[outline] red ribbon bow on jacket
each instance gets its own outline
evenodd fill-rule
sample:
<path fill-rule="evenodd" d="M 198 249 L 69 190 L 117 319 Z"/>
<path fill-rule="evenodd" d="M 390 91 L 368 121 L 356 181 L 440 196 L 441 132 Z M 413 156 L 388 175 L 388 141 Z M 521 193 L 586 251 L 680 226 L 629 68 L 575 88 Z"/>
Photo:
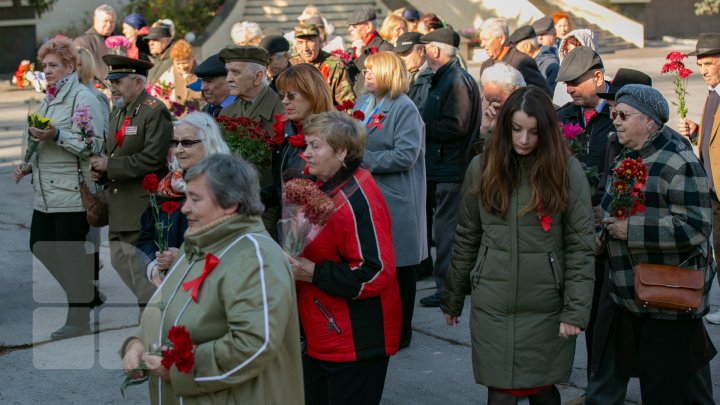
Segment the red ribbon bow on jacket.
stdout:
<path fill-rule="evenodd" d="M 220 262 L 218 258 L 211 253 L 209 253 L 205 259 L 205 264 L 202 272 L 200 276 L 190 281 L 183 283 L 182 286 L 183 290 L 187 291 L 192 289 L 191 294 L 193 301 L 198 302 L 198 294 L 202 284 L 207 277 L 210 273 Z"/>
<path fill-rule="evenodd" d="M 371 117 L 371 121 L 368 123 L 367 128 L 368 129 L 375 127 L 379 130 L 381 130 L 383 126 L 379 123 L 384 119 L 385 115 L 381 113 L 379 114 L 373 114 Z"/>
<path fill-rule="evenodd" d="M 123 142 L 125 135 L 126 127 L 129 125 L 130 121 L 130 115 L 127 115 L 118 131 L 114 134 L 114 138 L 118 146 L 118 147 L 122 147 Z"/>

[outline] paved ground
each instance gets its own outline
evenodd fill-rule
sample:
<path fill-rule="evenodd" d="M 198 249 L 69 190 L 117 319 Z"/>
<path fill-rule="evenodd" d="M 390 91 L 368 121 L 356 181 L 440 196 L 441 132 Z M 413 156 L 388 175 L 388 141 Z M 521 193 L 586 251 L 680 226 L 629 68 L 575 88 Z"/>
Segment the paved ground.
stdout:
<path fill-rule="evenodd" d="M 94 316 L 100 330 L 97 334 L 59 342 L 49 342 L 49 333 L 62 325 L 65 317 L 59 287 L 39 263 L 34 263 L 27 247 L 32 206 L 32 191 L 27 179 L 17 186 L 11 179 L 11 173 L 20 156 L 21 134 L 27 108 L 23 101 L 40 94 L 28 91 L 18 91 L 3 85 L 0 89 L 0 190 L 2 197 L 0 208 L 0 289 L 3 305 L 0 311 L 0 404 L 46 403 L 50 404 L 123 403 L 119 388 L 122 379 L 117 352 L 120 343 L 129 333 L 137 318 L 136 310 L 129 308 L 130 294 L 110 266 L 106 246 L 101 250 L 105 267 L 101 273 L 101 288 L 110 299 Z M 457 329 L 445 326 L 439 310 L 419 307 L 415 311 L 413 344 L 391 360 L 383 404 L 452 404 L 485 403 L 486 393 L 484 387 L 474 384 L 470 357 L 470 344 L 466 313 Z M 607 71 L 612 74 L 620 67 L 632 67 L 649 72 L 658 72 L 668 48 L 625 51 L 605 57 Z M 571 382 L 559 386 L 564 400 L 572 399 L 583 393 L 587 383 L 584 338 L 578 338 L 578 348 Z M 689 117 L 698 118 L 704 97 L 704 85 L 696 74 L 690 81 Z M 130 387 L 125 398 L 127 403 L 147 403 L 146 386 Z M 711 364 L 714 379 L 715 399 L 720 403 L 720 361 L 717 357 Z M 656 86 L 668 97 L 672 94 L 670 78 L 652 74 Z M 633 380 L 627 399 L 628 403 L 640 403 L 638 384 Z M 418 299 L 432 292 L 433 287 L 430 281 L 420 281 L 418 285 Z M 716 345 L 720 348 L 720 326 L 708 325 L 708 330 Z M 711 301 L 716 309 L 720 306 L 720 296 L 715 285 Z"/>

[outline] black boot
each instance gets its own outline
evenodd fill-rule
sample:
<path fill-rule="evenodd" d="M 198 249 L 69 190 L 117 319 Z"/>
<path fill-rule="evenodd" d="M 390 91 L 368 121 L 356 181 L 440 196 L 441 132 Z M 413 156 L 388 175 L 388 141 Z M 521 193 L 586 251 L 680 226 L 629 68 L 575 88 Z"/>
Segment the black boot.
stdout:
<path fill-rule="evenodd" d="M 503 391 L 495 390 L 488 388 L 488 405 L 518 405 L 518 397 Z"/>
<path fill-rule="evenodd" d="M 548 389 L 539 392 L 535 394 L 528 397 L 530 405 L 561 405 L 561 397 L 558 390 L 556 386 L 553 385 Z"/>
<path fill-rule="evenodd" d="M 50 338 L 53 340 L 58 340 L 70 338 L 88 334 L 91 333 L 89 322 L 89 308 L 85 306 L 80 307 L 71 305 L 68 309 L 68 316 L 65 325 L 61 328 L 51 333 Z"/>

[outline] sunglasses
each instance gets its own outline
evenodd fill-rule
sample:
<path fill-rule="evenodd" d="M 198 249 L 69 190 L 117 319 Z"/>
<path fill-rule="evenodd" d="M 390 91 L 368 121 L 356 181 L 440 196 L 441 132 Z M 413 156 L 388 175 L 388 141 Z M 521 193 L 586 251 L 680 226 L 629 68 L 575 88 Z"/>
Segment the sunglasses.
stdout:
<path fill-rule="evenodd" d="M 183 146 L 183 148 L 188 148 L 198 143 L 202 143 L 202 140 L 180 140 L 170 139 L 170 144 L 172 148 L 177 148 L 179 144 Z"/>
<path fill-rule="evenodd" d="M 372 73 L 372 70 L 368 69 L 362 69 L 361 72 L 363 76 L 367 76 L 367 75 Z"/>
<path fill-rule="evenodd" d="M 285 97 L 287 97 L 289 101 L 293 101 L 298 95 L 298 93 L 290 92 L 287 93 L 283 92 L 279 92 L 278 94 L 279 98 L 281 101 L 285 99 Z"/>
<path fill-rule="evenodd" d="M 621 121 L 626 121 L 629 115 L 640 114 L 638 113 L 630 113 L 616 110 L 611 113 L 611 117 L 613 121 L 614 120 L 619 116 Z"/>

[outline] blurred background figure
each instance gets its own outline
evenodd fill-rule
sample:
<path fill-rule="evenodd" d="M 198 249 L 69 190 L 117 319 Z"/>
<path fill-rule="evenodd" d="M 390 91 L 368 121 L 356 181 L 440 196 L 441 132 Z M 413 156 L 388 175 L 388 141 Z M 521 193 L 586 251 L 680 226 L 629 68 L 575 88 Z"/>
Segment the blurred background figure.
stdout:
<path fill-rule="evenodd" d="M 152 86 L 159 82 L 160 76 L 173 66 L 173 62 L 170 56 L 170 49 L 173 43 L 174 31 L 173 26 L 167 23 L 167 19 L 154 22 L 148 33 L 143 39 L 148 45 L 150 53 L 150 61 L 154 64 L 148 73 L 147 80 L 147 85 Z"/>
<path fill-rule="evenodd" d="M 147 42 L 142 39 L 149 33 L 149 27 L 144 17 L 138 13 L 133 13 L 126 16 L 123 21 L 122 30 L 124 37 L 130 42 L 131 46 L 127 51 L 127 56 L 134 59 L 142 59 L 149 60 L 150 51 Z"/>
<path fill-rule="evenodd" d="M 232 26 L 230 35 L 233 43 L 237 45 L 258 45 L 261 40 L 263 35 L 262 30 L 257 23 L 248 21 L 244 21 L 237 23 Z"/>
<path fill-rule="evenodd" d="M 552 14 L 551 17 L 554 23 L 555 32 L 556 36 L 555 43 L 559 49 L 560 42 L 572 29 L 572 24 L 569 16 L 563 12 L 559 11 Z"/>
<path fill-rule="evenodd" d="M 226 79 L 227 72 L 224 64 L 217 53 L 209 57 L 194 69 L 194 73 L 198 77 L 197 81 L 189 85 L 193 90 L 199 89 L 206 104 L 202 109 L 202 111 L 214 117 L 219 116 L 221 110 L 230 104 L 235 100 L 235 96 L 230 95 Z"/>
<path fill-rule="evenodd" d="M 545 46 L 551 48 L 556 55 L 557 53 L 557 49 L 555 41 L 556 36 L 555 31 L 554 23 L 551 17 L 545 16 L 532 23 L 532 26 L 537 36 L 538 42 L 541 46 Z"/>
<path fill-rule="evenodd" d="M 270 81 L 269 86 L 273 91 L 277 92 L 275 80 L 279 74 L 290 66 L 290 49 L 288 41 L 283 36 L 277 35 L 271 35 L 263 38 L 259 44 L 260 47 L 268 51 L 269 55 L 269 60 L 267 70 L 267 76 Z"/>
<path fill-rule="evenodd" d="M 408 31 L 407 23 L 402 17 L 392 14 L 388 14 L 384 20 L 379 31 L 378 32 L 383 39 L 394 46 L 396 44 L 396 40 L 404 33 Z"/>
<path fill-rule="evenodd" d="M 443 27 L 443 23 L 437 15 L 432 13 L 428 13 L 423 15 L 419 20 L 417 26 L 417 31 L 424 35 L 435 30 Z"/>
<path fill-rule="evenodd" d="M 166 105 L 172 112 L 173 102 L 181 105 L 188 109 L 195 111 L 200 110 L 201 93 L 188 88 L 187 85 L 195 82 L 197 78 L 193 71 L 197 63 L 194 56 L 191 44 L 183 39 L 179 39 L 173 44 L 170 50 L 170 56 L 173 66 L 160 76 L 159 81 L 173 84 L 169 100 Z"/>
<path fill-rule="evenodd" d="M 117 16 L 116 11 L 110 6 L 106 4 L 102 4 L 94 10 L 92 27 L 82 34 L 73 40 L 73 45 L 89 50 L 93 57 L 95 64 L 97 81 L 104 83 L 107 72 L 107 65 L 102 61 L 102 56 L 109 53 L 109 49 L 105 45 L 105 39 L 113 34 L 115 28 Z"/>
<path fill-rule="evenodd" d="M 401 16 L 406 20 L 407 24 L 407 32 L 418 32 L 418 26 L 421 16 L 418 10 L 408 7 L 403 10 Z"/>
<path fill-rule="evenodd" d="M 553 47 L 540 46 L 537 35 L 532 26 L 526 25 L 515 30 L 510 37 L 510 42 L 514 45 L 516 49 L 534 59 L 540 72 L 544 76 L 551 91 L 554 92 L 559 65 L 559 61 Z"/>

